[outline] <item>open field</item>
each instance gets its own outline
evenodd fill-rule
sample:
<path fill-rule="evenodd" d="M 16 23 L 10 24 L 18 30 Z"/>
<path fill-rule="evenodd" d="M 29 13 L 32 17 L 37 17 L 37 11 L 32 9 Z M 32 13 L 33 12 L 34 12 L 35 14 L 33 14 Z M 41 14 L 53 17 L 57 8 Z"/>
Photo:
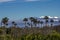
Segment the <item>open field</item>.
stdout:
<path fill-rule="evenodd" d="M 60 30 L 59 32 L 60 29 L 59 28 L 60 26 L 56 26 L 58 27 L 52 27 L 54 28 L 49 27 L 45 27 L 41 28 L 36 27 L 28 28 L 29 27 L 25 28 L 27 27 L 23 28 L 18 28 L 14 27 L 6 28 L 0 27 L 0 40 L 60 40 Z"/>

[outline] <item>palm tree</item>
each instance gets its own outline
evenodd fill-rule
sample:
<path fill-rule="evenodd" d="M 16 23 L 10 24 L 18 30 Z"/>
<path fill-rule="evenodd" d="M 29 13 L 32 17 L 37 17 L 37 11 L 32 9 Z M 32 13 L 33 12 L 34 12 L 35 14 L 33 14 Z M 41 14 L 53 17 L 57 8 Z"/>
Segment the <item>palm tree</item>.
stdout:
<path fill-rule="evenodd" d="M 38 25 L 39 28 L 39 25 L 41 22 L 42 21 L 37 21 Z"/>
<path fill-rule="evenodd" d="M 59 21 L 59 26 L 60 24 L 60 19 Z"/>
<path fill-rule="evenodd" d="M 3 18 L 2 18 L 1 22 L 1 26 L 3 22 L 4 26 L 4 31 L 3 32 L 4 36 L 4 40 L 6 40 L 6 36 L 5 38 L 6 34 L 6 28 L 5 28 L 7 23 L 9 19 L 10 18 L 5 17 Z"/>
<path fill-rule="evenodd" d="M 47 16 L 44 17 L 46 23 L 46 27 L 48 22 L 49 17 Z"/>
<path fill-rule="evenodd" d="M 30 25 L 29 21 L 28 23 L 27 23 L 29 27 Z"/>
<path fill-rule="evenodd" d="M 42 27 L 43 21 L 39 22 L 41 23 L 41 27 Z"/>
<path fill-rule="evenodd" d="M 52 19 L 50 20 L 51 24 L 51 28 L 53 25 L 54 20 Z"/>
<path fill-rule="evenodd" d="M 31 28 L 32 26 L 32 22 L 34 21 L 34 17 L 31 17 L 29 18 L 31 22 Z"/>
<path fill-rule="evenodd" d="M 36 28 L 36 26 L 37 22 L 38 24 L 37 18 L 36 20 L 34 17 L 33 22 Z"/>
<path fill-rule="evenodd" d="M 25 23 L 25 28 L 26 26 L 28 20 L 29 19 L 25 18 L 23 20 Z"/>
<path fill-rule="evenodd" d="M 8 22 L 6 25 L 8 29 Z"/>
<path fill-rule="evenodd" d="M 5 27 L 7 23 L 9 19 L 10 18 L 5 17 L 1 19 L 3 20 L 1 21 L 4 25 Z"/>
<path fill-rule="evenodd" d="M 15 21 L 12 21 L 13 26 L 15 26 Z"/>
<path fill-rule="evenodd" d="M 2 20 L 1 22 L 1 28 L 2 26 Z"/>
<path fill-rule="evenodd" d="M 16 37 L 15 33 L 16 35 L 17 30 L 16 32 L 17 29 L 16 28 L 17 23 L 14 21 L 12 21 L 12 25 L 13 25 L 11 29 L 11 36 L 13 36 L 13 34 L 15 38 Z M 12 39 L 14 40 L 14 38 Z"/>

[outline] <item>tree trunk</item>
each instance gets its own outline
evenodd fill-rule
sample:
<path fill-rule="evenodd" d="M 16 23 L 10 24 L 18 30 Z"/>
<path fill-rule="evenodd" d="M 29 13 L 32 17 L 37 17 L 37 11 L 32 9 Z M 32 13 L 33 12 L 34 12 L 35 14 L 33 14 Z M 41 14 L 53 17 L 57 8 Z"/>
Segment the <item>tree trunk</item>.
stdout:
<path fill-rule="evenodd" d="M 2 21 L 1 23 L 1 28 L 2 26 Z"/>
<path fill-rule="evenodd" d="M 48 27 L 48 24 L 46 22 L 46 27 Z"/>
<path fill-rule="evenodd" d="M 41 23 L 41 27 L 42 29 L 42 25 Z"/>
<path fill-rule="evenodd" d="M 31 22 L 31 29 L 32 27 L 32 20 Z"/>
<path fill-rule="evenodd" d="M 25 28 L 26 26 L 26 21 L 25 23 Z"/>

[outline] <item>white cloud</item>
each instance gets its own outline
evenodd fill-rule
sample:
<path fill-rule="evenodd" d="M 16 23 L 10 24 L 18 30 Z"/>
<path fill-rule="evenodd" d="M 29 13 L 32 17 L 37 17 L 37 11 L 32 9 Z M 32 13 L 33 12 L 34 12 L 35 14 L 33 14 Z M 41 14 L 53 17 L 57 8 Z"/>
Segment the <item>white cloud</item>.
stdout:
<path fill-rule="evenodd" d="M 44 16 L 39 17 L 42 18 L 44 18 Z"/>
<path fill-rule="evenodd" d="M 52 18 L 60 18 L 56 16 L 53 16 L 55 17 L 50 16 L 47 17 Z M 38 17 L 40 18 L 44 18 L 46 16 L 40 16 L 42 17 Z"/>
<path fill-rule="evenodd" d="M 54 17 L 48 16 L 49 18 L 53 18 Z"/>
<path fill-rule="evenodd" d="M 58 18 L 56 15 L 54 18 Z"/>
<path fill-rule="evenodd" d="M 15 0 L 0 0 L 0 2 L 6 2 L 13 1 Z"/>

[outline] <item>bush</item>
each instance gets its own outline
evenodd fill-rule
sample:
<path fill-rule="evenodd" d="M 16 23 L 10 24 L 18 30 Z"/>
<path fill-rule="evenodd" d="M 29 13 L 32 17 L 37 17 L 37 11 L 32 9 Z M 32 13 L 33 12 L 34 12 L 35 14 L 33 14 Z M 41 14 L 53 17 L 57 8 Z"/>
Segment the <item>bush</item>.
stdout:
<path fill-rule="evenodd" d="M 45 40 L 60 40 L 60 34 L 56 32 L 52 32 L 54 33 L 48 34 L 45 38 Z"/>
<path fill-rule="evenodd" d="M 4 40 L 4 37 L 0 37 L 0 40 Z"/>

